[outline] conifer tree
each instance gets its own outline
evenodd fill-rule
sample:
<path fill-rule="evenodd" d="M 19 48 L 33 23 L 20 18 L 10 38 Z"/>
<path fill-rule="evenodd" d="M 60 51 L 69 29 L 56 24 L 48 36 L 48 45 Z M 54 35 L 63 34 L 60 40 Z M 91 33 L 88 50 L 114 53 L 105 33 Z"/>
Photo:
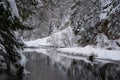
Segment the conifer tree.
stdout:
<path fill-rule="evenodd" d="M 20 20 L 19 16 L 15 15 L 12 9 L 16 8 L 15 7 L 15 6 L 12 7 L 11 3 L 10 5 L 10 1 L 16 2 L 13 0 L 0 0 L 0 54 L 4 59 L 6 63 L 7 67 L 7 70 L 10 70 L 10 65 L 13 64 L 14 64 L 14 65 L 18 70 L 18 71 L 22 69 L 23 71 L 24 67 L 22 64 L 21 59 L 22 61 L 22 56 L 23 56 L 21 52 L 19 51 L 23 50 L 24 42 L 23 44 L 22 40 L 18 39 L 15 33 L 15 31 L 20 30 L 30 29 L 30 28 L 24 25 Z M 13 4 L 16 5 L 16 3 Z"/>

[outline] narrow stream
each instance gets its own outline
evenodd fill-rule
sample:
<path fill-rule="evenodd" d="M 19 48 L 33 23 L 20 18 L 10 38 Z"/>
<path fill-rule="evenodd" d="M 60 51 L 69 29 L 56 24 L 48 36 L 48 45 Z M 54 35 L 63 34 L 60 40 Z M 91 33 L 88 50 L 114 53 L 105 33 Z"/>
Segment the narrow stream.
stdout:
<path fill-rule="evenodd" d="M 0 72 L 0 80 L 120 80 L 120 62 L 109 62 L 105 63 L 101 62 L 86 62 L 83 60 L 70 59 L 70 58 L 58 55 L 54 50 L 48 50 L 47 53 L 47 55 L 41 53 L 33 52 L 28 52 L 24 53 L 28 60 L 27 64 L 26 65 L 26 69 L 31 73 L 30 75 L 19 77 L 21 76 L 15 76 L 13 71 L 12 74 L 4 71 Z"/>
<path fill-rule="evenodd" d="M 70 80 L 65 73 L 50 63 L 50 59 L 51 60 L 48 56 L 42 54 L 36 53 L 34 55 L 30 55 L 30 53 L 26 53 L 27 55 L 27 57 L 29 57 L 28 63 L 27 64 L 26 69 L 31 72 L 31 75 L 29 75 L 25 77 L 24 76 L 24 80 Z"/>
<path fill-rule="evenodd" d="M 68 74 L 63 73 L 65 72 L 61 70 L 53 64 L 52 63 L 54 60 L 51 59 L 47 56 L 43 54 L 34 52 L 30 53 L 29 52 L 24 54 L 26 55 L 26 56 L 28 60 L 26 65 L 26 69 L 32 74 L 25 76 L 16 76 L 14 72 L 10 72 L 2 71 L 0 73 L 0 80 L 73 80 L 71 79 L 66 75 Z"/>

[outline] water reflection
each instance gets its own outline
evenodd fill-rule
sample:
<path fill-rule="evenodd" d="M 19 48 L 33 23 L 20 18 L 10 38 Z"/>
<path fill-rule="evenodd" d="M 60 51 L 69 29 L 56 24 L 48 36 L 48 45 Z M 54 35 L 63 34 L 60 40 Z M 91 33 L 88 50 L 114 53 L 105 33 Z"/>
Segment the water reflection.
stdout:
<path fill-rule="evenodd" d="M 120 73 L 120 68 L 119 64 L 109 63 L 104 64 L 99 62 L 100 63 L 89 64 L 91 63 L 86 63 L 83 61 L 78 61 L 74 60 L 72 64 L 71 65 L 71 66 L 68 71 L 69 71 L 69 75 L 72 76 L 70 75 L 74 76 L 74 80 L 120 80 L 120 75 L 119 77 Z"/>
<path fill-rule="evenodd" d="M 16 75 L 15 72 L 10 71 L 10 72 L 3 70 L 1 71 L 0 72 L 0 80 L 23 80 L 23 77 L 25 76 L 21 75 Z"/>
<path fill-rule="evenodd" d="M 24 53 L 28 59 L 28 61 L 26 65 L 26 69 L 31 72 L 31 75 L 23 76 L 15 76 L 13 71 L 11 75 L 11 73 L 7 73 L 4 71 L 3 70 L 0 74 L 0 80 L 120 80 L 120 67 L 119 62 L 115 63 L 110 62 L 108 63 L 104 63 L 100 62 L 90 63 L 86 62 L 83 60 L 69 59 L 71 58 L 61 56 L 59 55 L 58 54 L 55 49 L 49 49 L 43 52 L 47 52 L 43 54 L 39 52 L 28 52 Z"/>
<path fill-rule="evenodd" d="M 53 65 L 51 64 L 52 62 L 49 57 L 41 54 L 37 54 L 37 53 L 32 55 L 32 53 L 30 54 L 33 56 L 30 57 L 29 55 L 29 59 L 26 67 L 28 71 L 29 71 L 33 74 L 28 76 L 27 76 L 23 79 L 26 80 L 71 80 L 69 79 L 68 78 L 66 74 L 65 74 Z M 28 55 L 31 53 L 26 53 Z"/>
<path fill-rule="evenodd" d="M 72 78 L 74 80 L 120 80 L 120 62 L 118 61 L 114 62 L 116 61 L 107 61 L 108 62 L 107 63 L 99 62 L 101 61 L 93 62 L 86 62 L 83 60 L 70 59 L 70 58 L 61 56 L 57 54 L 58 53 L 53 50 L 51 51 L 46 52 L 50 54 L 53 56 L 49 56 L 51 57 L 55 60 L 58 61 L 56 60 L 60 61 L 60 63 L 64 66 L 61 66 L 62 71 L 66 71 L 64 72 L 70 77 L 68 78 Z M 107 62 L 105 61 L 104 60 L 102 61 Z M 54 54 L 54 56 L 52 55 Z"/>

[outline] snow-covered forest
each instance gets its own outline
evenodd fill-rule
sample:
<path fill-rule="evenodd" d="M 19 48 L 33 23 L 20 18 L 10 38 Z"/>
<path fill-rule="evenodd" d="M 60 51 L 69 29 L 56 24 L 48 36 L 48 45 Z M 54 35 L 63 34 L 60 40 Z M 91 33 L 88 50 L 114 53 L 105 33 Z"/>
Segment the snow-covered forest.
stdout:
<path fill-rule="evenodd" d="M 120 80 L 120 22 L 120 0 L 0 0 L 0 80 L 58 80 Z"/>

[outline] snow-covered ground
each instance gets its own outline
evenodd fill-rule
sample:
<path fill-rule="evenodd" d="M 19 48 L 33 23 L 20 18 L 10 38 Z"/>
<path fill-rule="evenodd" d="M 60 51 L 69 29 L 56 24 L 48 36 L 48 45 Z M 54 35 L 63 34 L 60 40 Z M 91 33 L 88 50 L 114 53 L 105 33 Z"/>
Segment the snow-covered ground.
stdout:
<path fill-rule="evenodd" d="M 47 45 L 47 46 L 51 44 L 47 42 L 47 41 L 49 37 L 45 37 L 47 38 L 36 39 L 38 40 L 28 41 L 24 43 L 28 46 L 35 47 L 39 47 L 41 45 Z"/>
<path fill-rule="evenodd" d="M 74 44 L 73 40 L 74 42 L 74 36 L 72 32 L 72 28 L 70 27 L 67 28 L 57 33 L 55 33 L 50 36 L 43 38 L 30 41 L 25 42 L 26 45 L 29 46 L 34 47 L 38 47 L 43 45 L 44 46 L 55 46 L 64 47 L 68 47 L 69 45 L 69 47 L 74 45 L 73 42 Z"/>
<path fill-rule="evenodd" d="M 65 48 L 61 48 L 57 50 L 57 51 L 65 53 L 68 53 L 69 55 L 73 55 L 73 56 L 78 54 L 79 56 L 80 54 L 84 56 L 89 56 L 94 55 L 98 58 L 103 59 L 118 60 L 120 60 L 120 50 L 108 50 L 99 48 L 95 48 L 91 46 L 87 46 L 85 47 L 79 47 Z"/>
<path fill-rule="evenodd" d="M 61 46 L 65 47 L 67 48 L 60 48 L 58 47 L 57 50 L 56 54 L 59 54 L 57 55 L 70 58 L 77 59 L 87 60 L 83 58 L 85 57 L 83 56 L 87 56 L 88 57 L 92 55 L 95 55 L 96 59 L 101 59 L 114 60 L 118 60 L 116 61 L 120 60 L 120 51 L 119 49 L 115 50 L 108 50 L 104 48 L 99 48 L 98 46 L 94 47 L 93 46 L 79 47 L 73 47 L 73 43 L 72 45 L 73 41 L 72 43 L 74 36 L 73 38 L 72 31 L 71 27 L 70 27 L 66 28 L 66 29 L 59 32 L 51 35 L 51 36 L 44 38 L 31 41 L 25 42 L 27 46 L 39 47 L 35 49 L 25 49 L 25 52 L 31 52 L 36 51 L 34 52 L 42 53 L 46 55 L 49 55 L 48 52 L 45 51 L 49 48 L 45 49 L 44 47 L 44 49 L 39 46 Z M 79 56 L 82 55 L 83 57 Z M 70 46 L 65 46 L 68 45 Z M 105 37 L 104 39 L 106 39 Z"/>
<path fill-rule="evenodd" d="M 64 64 L 64 61 L 62 59 L 66 57 L 66 58 L 79 60 L 83 60 L 87 62 L 91 62 L 88 60 L 89 56 L 94 55 L 95 55 L 95 59 L 97 59 L 97 60 L 105 62 L 105 63 L 111 61 L 120 61 L 120 50 L 109 50 L 98 48 L 96 48 L 91 46 L 87 46 L 85 47 L 77 47 L 63 48 L 59 48 L 55 51 L 49 53 L 49 49 L 41 49 L 43 48 L 35 49 L 25 49 L 24 52 L 34 52 L 34 51 L 38 53 L 41 53 L 50 57 L 51 59 L 52 57 L 55 61 L 60 62 L 63 64 Z"/>

